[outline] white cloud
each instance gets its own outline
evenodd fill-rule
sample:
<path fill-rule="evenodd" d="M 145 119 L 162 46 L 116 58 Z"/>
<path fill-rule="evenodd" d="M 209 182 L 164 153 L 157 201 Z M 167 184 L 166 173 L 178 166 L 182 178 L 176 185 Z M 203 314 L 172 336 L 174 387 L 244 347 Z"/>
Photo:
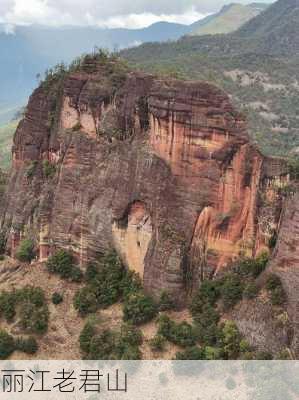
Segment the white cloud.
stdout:
<path fill-rule="evenodd" d="M 207 14 L 219 10 L 223 5 L 231 2 L 233 0 L 122 0 L 0 0 L 0 23 L 4 23 L 8 24 L 10 31 L 12 25 L 23 25 L 35 23 L 52 26 L 69 25 L 75 25 L 79 26 L 90 25 L 96 25 L 106 27 L 125 27 L 134 28 L 143 27 L 162 20 L 165 21 L 189 24 L 201 18 Z M 238 0 L 238 2 L 247 3 L 253 0 Z M 272 0 L 264 0 L 270 2 Z"/>
<path fill-rule="evenodd" d="M 94 21 L 96 25 L 105 27 L 110 28 L 140 28 L 148 26 L 152 24 L 160 21 L 164 21 L 185 24 L 190 24 L 204 17 L 205 15 L 196 11 L 194 8 L 189 10 L 182 14 L 161 14 L 157 15 L 152 13 L 146 13 L 123 15 L 116 15 L 106 19 L 101 19 Z"/>
<path fill-rule="evenodd" d="M 14 0 L 2 19 L 6 24 L 15 25 L 25 25 L 35 23 L 47 25 L 56 25 L 71 24 L 75 22 L 71 13 L 66 13 L 68 12 L 61 13 L 59 9 L 50 5 L 47 0 Z"/>

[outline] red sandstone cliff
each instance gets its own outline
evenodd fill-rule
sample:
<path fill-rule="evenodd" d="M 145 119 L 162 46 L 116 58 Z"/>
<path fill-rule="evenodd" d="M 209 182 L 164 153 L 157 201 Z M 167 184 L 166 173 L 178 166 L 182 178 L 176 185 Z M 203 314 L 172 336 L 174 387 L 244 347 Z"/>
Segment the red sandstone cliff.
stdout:
<path fill-rule="evenodd" d="M 165 80 L 138 73 L 119 73 L 115 64 L 111 62 L 104 65 L 88 64 L 81 71 L 70 74 L 61 82 L 54 81 L 37 89 L 30 99 L 27 112 L 15 135 L 13 150 L 13 166 L 0 224 L 9 237 L 8 249 L 13 255 L 20 238 L 30 235 L 34 237 L 42 261 L 57 248 L 72 249 L 82 265 L 107 248 L 115 247 L 128 267 L 140 272 L 147 290 L 157 292 L 165 288 L 181 296 L 197 284 L 198 280 L 218 273 L 233 259 L 241 254 L 253 256 L 267 248 L 269 238 L 278 227 L 282 206 L 279 189 L 288 183 L 285 165 L 279 160 L 265 158 L 249 141 L 243 116 L 235 111 L 227 95 L 217 88 L 206 83 Z"/>

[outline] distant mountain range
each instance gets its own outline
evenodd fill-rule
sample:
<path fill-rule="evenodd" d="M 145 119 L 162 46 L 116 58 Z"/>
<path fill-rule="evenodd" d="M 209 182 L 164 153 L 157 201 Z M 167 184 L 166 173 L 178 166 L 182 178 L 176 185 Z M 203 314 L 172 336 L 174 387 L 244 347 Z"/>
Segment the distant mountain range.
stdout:
<path fill-rule="evenodd" d="M 27 98 L 37 83 L 36 75 L 43 72 L 49 67 L 63 61 L 67 63 L 80 54 L 91 51 L 95 46 L 106 48 L 110 50 L 131 47 L 147 42 L 162 42 L 170 40 L 176 40 L 183 36 L 191 34 L 217 33 L 221 31 L 230 32 L 236 29 L 243 23 L 263 10 L 267 6 L 262 4 L 252 4 L 248 6 L 242 6 L 238 4 L 232 4 L 225 7 L 219 12 L 189 26 L 181 24 L 162 22 L 156 23 L 146 28 L 140 29 L 103 29 L 92 27 L 68 27 L 54 28 L 39 26 L 16 27 L 14 34 L 6 34 L 4 26 L 0 27 L 0 54 L 3 61 L 0 65 L 0 124 L 9 120 L 16 107 L 26 102 Z"/>

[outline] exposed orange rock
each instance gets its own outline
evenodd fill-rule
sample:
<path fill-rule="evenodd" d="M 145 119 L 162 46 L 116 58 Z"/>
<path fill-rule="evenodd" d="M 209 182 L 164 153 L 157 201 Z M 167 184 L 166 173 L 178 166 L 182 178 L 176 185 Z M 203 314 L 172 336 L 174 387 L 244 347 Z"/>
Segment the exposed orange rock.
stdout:
<path fill-rule="evenodd" d="M 30 99 L 27 112 L 15 135 L 13 150 L 13 165 L 7 195 L 7 201 L 1 213 L 1 223 L 12 236 L 11 226 L 19 226 L 20 233 L 30 233 L 40 246 L 40 258 L 44 259 L 57 248 L 65 248 L 73 251 L 82 266 L 108 248 L 116 247 L 127 266 L 143 275 L 145 288 L 155 294 L 166 288 L 183 302 L 185 290 L 198 286 L 198 280 L 218 273 L 242 253 L 252 256 L 267 248 L 269 238 L 278 226 L 283 202 L 278 189 L 289 183 L 286 168 L 282 161 L 265 158 L 248 139 L 244 117 L 235 111 L 227 95 L 212 85 L 201 82 L 186 82 L 158 79 L 150 75 L 129 72 L 115 83 L 112 64 L 95 66 L 91 72 L 83 71 L 69 75 L 58 88 L 54 82 L 51 91 L 43 86 L 37 89 Z M 43 171 L 43 160 L 48 160 L 55 168 L 55 176 L 49 179 Z M 26 178 L 26 171 L 34 160 L 36 167 L 32 179 Z M 13 252 L 12 245 L 7 250 Z"/>

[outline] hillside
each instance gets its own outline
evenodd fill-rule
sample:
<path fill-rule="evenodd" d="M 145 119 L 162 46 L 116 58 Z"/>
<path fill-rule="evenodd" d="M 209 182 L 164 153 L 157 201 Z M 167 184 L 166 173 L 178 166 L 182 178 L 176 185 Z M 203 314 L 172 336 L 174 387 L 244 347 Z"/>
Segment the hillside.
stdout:
<path fill-rule="evenodd" d="M 194 24 L 193 23 L 191 35 L 200 36 L 198 35 L 217 34 L 222 34 L 229 33 L 235 31 L 247 22 L 259 14 L 265 9 L 267 5 L 261 3 L 261 4 L 256 3 L 247 5 L 234 3 L 224 6 L 220 11 L 220 12 L 206 18 Z"/>
<path fill-rule="evenodd" d="M 178 76 L 185 79 L 202 79 L 215 83 L 233 96 L 234 104 L 248 116 L 250 134 L 264 152 L 283 156 L 297 153 L 299 148 L 299 120 L 298 116 L 299 108 L 298 100 L 299 84 L 299 45 L 297 41 L 299 37 L 298 27 L 299 25 L 297 1 L 293 0 L 288 1 L 280 0 L 271 6 L 262 14 L 258 16 L 234 34 L 197 37 L 186 37 L 176 42 L 161 44 L 146 44 L 134 49 L 127 50 L 121 53 L 131 64 L 148 71 L 163 73 L 173 72 Z M 257 33 L 263 32 L 267 25 L 267 34 Z M 149 59 L 146 54 L 152 54 Z"/>
<path fill-rule="evenodd" d="M 13 140 L 13 136 L 15 131 L 17 127 L 18 121 L 14 121 L 2 126 L 0 126 L 0 169 L 4 169 L 5 170 L 9 169 L 9 168 L 11 164 L 11 149 Z"/>
<path fill-rule="evenodd" d="M 296 182 L 290 180 L 291 167 L 283 160 L 263 155 L 249 138 L 245 117 L 235 109 L 228 95 L 213 84 L 197 81 L 185 81 L 131 70 L 119 57 L 98 51 L 75 61 L 68 69 L 62 66 L 49 74 L 32 95 L 24 116 L 14 135 L 12 165 L 5 195 L 0 205 L 0 307 L 9 349 L 0 344 L 0 356 L 25 357 L 23 352 L 48 357 L 60 357 L 55 351 L 54 341 L 64 344 L 63 358 L 78 356 L 93 359 L 135 359 L 152 357 L 186 359 L 237 359 L 298 357 L 297 300 L 291 297 L 299 282 L 296 264 L 299 253 L 296 240 L 288 242 L 298 231 L 298 211 L 292 202 Z"/>
<path fill-rule="evenodd" d="M 266 11 L 244 25 L 236 34 L 239 37 L 249 39 L 255 43 L 253 47 L 256 51 L 262 52 L 268 54 L 282 54 L 286 56 L 292 56 L 299 53 L 299 0 L 279 0 L 266 10 Z"/>

